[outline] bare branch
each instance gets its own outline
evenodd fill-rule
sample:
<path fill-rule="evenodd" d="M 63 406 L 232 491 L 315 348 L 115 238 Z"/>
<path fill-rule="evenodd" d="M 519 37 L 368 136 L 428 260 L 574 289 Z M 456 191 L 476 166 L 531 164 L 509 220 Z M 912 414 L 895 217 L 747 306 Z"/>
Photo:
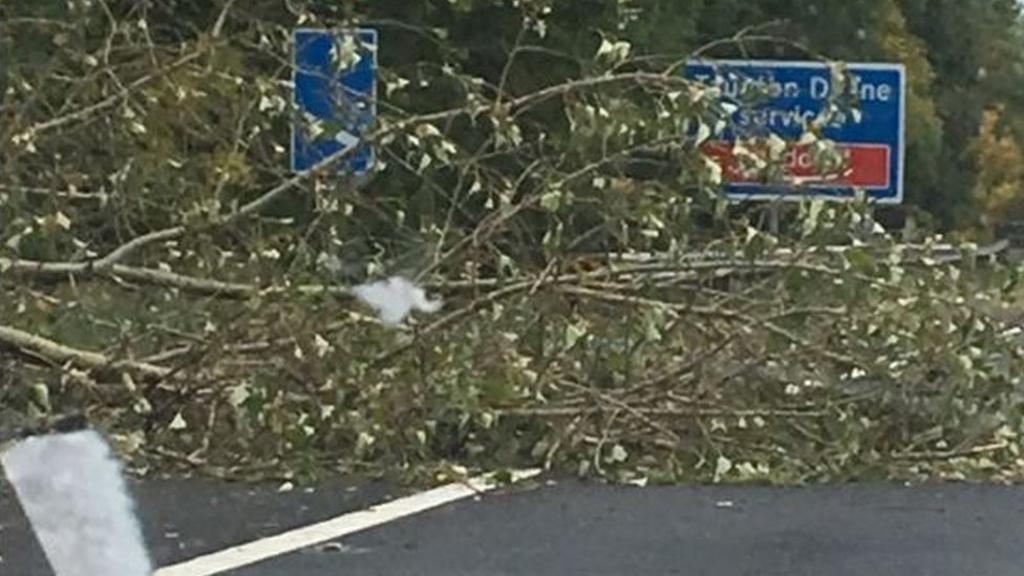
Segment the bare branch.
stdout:
<path fill-rule="evenodd" d="M 73 277 L 84 278 L 96 277 L 100 278 L 126 280 L 145 284 L 179 289 L 194 293 L 227 298 L 243 299 L 257 296 L 291 292 L 308 295 L 319 294 L 328 294 L 347 297 L 352 295 L 348 287 L 317 284 L 261 287 L 253 284 L 223 281 L 186 275 L 164 270 L 114 264 L 103 267 L 98 267 L 89 262 L 79 263 L 51 263 L 0 258 L 0 271 L 9 275 L 25 275 L 40 279 L 66 280 Z"/>
<path fill-rule="evenodd" d="M 83 120 L 97 113 L 117 104 L 130 96 L 132 92 L 172 71 L 198 59 L 205 53 L 205 49 L 200 49 L 182 56 L 156 72 L 144 75 L 130 84 L 123 90 L 96 103 L 77 110 L 71 113 L 36 124 L 28 128 L 25 133 L 35 135 L 48 131 L 64 127 L 74 122 Z"/>
<path fill-rule="evenodd" d="M 226 0 L 222 9 L 218 16 L 210 34 L 215 38 L 221 37 L 220 36 L 228 14 L 236 0 Z"/>
<path fill-rule="evenodd" d="M 60 364 L 69 363 L 85 369 L 100 369 L 123 370 L 136 373 L 142 376 L 153 378 L 162 378 L 170 374 L 170 369 L 147 363 L 127 360 L 118 360 L 100 353 L 77 349 L 59 343 L 9 326 L 0 325 L 0 345 L 36 355 Z"/>
<path fill-rule="evenodd" d="M 157 231 L 137 237 L 119 247 L 108 254 L 104 257 L 94 262 L 93 267 L 97 269 L 107 269 L 125 258 L 133 252 L 149 244 L 160 241 L 173 239 L 181 236 L 184 232 L 185 228 L 181 226 L 180 226 Z"/>

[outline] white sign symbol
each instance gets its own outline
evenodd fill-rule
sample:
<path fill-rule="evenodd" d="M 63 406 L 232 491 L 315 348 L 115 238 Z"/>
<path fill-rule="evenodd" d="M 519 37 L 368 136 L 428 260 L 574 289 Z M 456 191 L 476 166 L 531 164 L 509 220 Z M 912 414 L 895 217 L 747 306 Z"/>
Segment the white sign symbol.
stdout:
<path fill-rule="evenodd" d="M 346 148 L 352 147 L 359 142 L 359 138 L 353 134 L 345 130 L 340 130 L 335 137 L 335 140 L 342 144 Z"/>

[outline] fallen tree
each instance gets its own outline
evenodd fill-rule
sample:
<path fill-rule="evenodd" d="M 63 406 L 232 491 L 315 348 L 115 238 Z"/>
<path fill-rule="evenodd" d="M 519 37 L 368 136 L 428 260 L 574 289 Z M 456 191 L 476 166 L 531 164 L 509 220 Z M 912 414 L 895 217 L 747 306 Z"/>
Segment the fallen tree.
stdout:
<path fill-rule="evenodd" d="M 410 26 L 400 38 L 422 49 L 423 57 L 384 66 L 381 117 L 364 139 L 378 149 L 378 168 L 364 181 L 340 171 L 350 152 L 338 152 L 307 173 L 283 174 L 283 143 L 294 119 L 289 106 L 289 31 L 300 17 L 248 14 L 226 2 L 189 36 L 131 8 L 105 15 L 100 7 L 77 7 L 85 35 L 65 39 L 58 74 L 26 74 L 2 110 L 14 119 L 4 134 L 0 243 L 0 349 L 4 402 L 31 418 L 78 410 L 107 430 L 135 469 L 181 469 L 236 476 L 536 464 L 634 482 L 696 479 L 778 481 L 864 477 L 1017 477 L 1021 469 L 1021 360 L 1011 312 L 1018 304 L 1017 269 L 992 257 L 998 250 L 926 236 L 899 240 L 876 223 L 870 205 L 801 202 L 793 226 L 774 234 L 759 227 L 748 207 L 730 205 L 717 193 L 722 169 L 685 140 L 693 123 L 712 133 L 728 118 L 711 91 L 609 39 L 544 79 L 518 78 L 532 53 L 564 61 L 562 40 L 546 40 L 547 11 L 530 5 L 516 13 L 517 39 L 500 66 L 478 70 L 433 28 Z M 444 307 L 396 326 L 382 324 L 352 291 L 361 282 L 401 274 L 443 297 Z M 653 172 L 642 169 L 642 152 L 671 142 L 668 164 Z M 57 105 L 55 79 L 71 78 L 70 98 Z M 745 41 L 743 33 L 715 46 Z"/>

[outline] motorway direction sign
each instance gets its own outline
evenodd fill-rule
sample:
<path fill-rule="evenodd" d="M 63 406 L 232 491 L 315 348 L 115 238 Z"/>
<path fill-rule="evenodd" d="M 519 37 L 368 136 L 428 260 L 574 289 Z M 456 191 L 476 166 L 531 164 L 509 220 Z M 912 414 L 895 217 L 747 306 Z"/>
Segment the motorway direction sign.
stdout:
<path fill-rule="evenodd" d="M 874 203 L 895 204 L 903 201 L 905 130 L 905 70 L 901 64 L 875 63 L 849 63 L 844 65 L 842 74 L 834 74 L 834 68 L 825 62 L 748 60 L 696 60 L 686 63 L 684 76 L 719 89 L 722 103 L 729 106 L 726 129 L 702 144 L 703 150 L 723 166 L 723 192 L 734 200 L 796 200 L 810 198 L 845 200 L 856 198 L 859 190 Z M 771 181 L 755 178 L 738 168 L 733 146 L 738 138 L 767 137 L 772 134 L 786 143 L 782 157 L 783 177 Z M 831 141 L 844 160 L 841 169 L 822 174 L 813 158 L 812 145 L 799 139 L 811 125 L 817 125 L 817 136 L 823 141 Z"/>
<path fill-rule="evenodd" d="M 291 169 L 296 172 L 307 171 L 328 157 L 348 147 L 357 148 L 337 165 L 342 171 L 355 175 L 367 173 L 374 161 L 374 151 L 371 145 L 361 143 L 361 138 L 377 116 L 376 97 L 378 35 L 374 29 L 343 30 L 302 28 L 293 31 L 294 50 L 293 57 L 293 104 L 297 113 L 292 125 Z"/>

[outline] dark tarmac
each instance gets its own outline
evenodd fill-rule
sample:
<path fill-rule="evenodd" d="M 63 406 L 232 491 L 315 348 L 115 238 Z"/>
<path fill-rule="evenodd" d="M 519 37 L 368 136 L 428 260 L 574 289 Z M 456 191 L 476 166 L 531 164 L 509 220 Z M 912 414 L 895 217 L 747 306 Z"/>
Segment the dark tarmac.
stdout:
<path fill-rule="evenodd" d="M 757 487 L 614 487 L 570 480 L 510 488 L 453 503 L 349 536 L 325 546 L 316 546 L 225 573 L 235 576 L 358 576 L 367 575 L 468 576 L 726 575 L 789 576 L 1007 576 L 1024 574 L 1024 488 L 959 484 L 939 484 L 911 487 L 878 484 L 781 488 Z M 163 566 L 370 506 L 405 494 L 387 483 L 334 483 L 278 494 L 276 486 L 256 487 L 210 481 L 172 480 L 133 484 L 146 534 L 157 562 Z M 0 574 L 15 576 L 51 576 L 47 564 L 7 489 L 0 493 Z"/>

